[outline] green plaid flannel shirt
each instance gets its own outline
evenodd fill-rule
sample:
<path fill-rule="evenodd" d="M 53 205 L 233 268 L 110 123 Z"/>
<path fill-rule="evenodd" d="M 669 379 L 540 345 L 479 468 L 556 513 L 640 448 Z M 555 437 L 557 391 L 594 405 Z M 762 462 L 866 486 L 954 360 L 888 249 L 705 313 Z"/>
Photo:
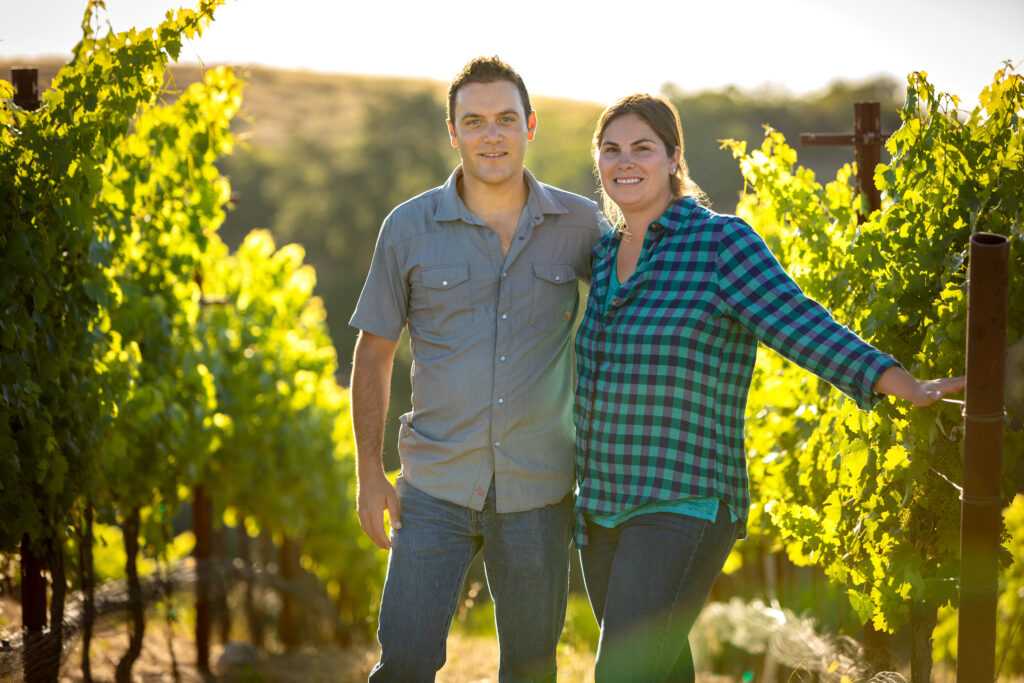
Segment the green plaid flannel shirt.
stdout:
<path fill-rule="evenodd" d="M 592 287 L 576 342 L 578 381 L 575 409 L 577 433 L 577 544 L 586 544 L 584 514 L 614 514 L 651 501 L 675 500 L 689 496 L 718 498 L 738 514 L 741 539 L 746 533 L 749 499 L 744 442 L 745 407 L 759 340 L 852 397 L 861 408 L 870 409 L 880 397 L 872 388 L 885 369 L 899 364 L 835 321 L 824 308 L 804 295 L 755 232 L 738 217 L 714 213 L 691 198 L 677 199 L 648 230 L 635 272 L 605 307 L 605 296 L 618 232 L 605 235 L 594 248 Z"/>

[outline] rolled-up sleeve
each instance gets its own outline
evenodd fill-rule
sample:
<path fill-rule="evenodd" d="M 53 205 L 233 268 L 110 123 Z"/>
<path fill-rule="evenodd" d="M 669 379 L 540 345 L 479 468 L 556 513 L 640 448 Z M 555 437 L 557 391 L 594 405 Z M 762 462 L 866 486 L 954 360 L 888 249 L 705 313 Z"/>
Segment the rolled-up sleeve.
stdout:
<path fill-rule="evenodd" d="M 370 268 L 354 312 L 349 322 L 352 327 L 393 340 L 397 340 L 406 323 L 408 310 L 409 291 L 408 284 L 397 256 L 390 231 L 390 218 L 384 221 L 375 246 Z"/>
<path fill-rule="evenodd" d="M 716 272 L 720 305 L 763 343 L 831 384 L 853 399 L 861 409 L 870 410 L 882 396 L 874 391 L 874 386 L 885 369 L 900 365 L 893 357 L 874 348 L 848 328 L 836 322 L 826 309 L 805 295 L 785 271 L 759 235 L 743 222 L 736 219 L 724 228 L 717 254 Z"/>

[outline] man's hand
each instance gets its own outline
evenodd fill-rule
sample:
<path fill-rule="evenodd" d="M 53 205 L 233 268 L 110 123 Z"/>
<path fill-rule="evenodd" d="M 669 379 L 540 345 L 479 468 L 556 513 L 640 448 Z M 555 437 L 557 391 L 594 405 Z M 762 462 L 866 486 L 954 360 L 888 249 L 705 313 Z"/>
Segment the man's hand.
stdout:
<path fill-rule="evenodd" d="M 391 526 L 396 529 L 401 529 L 399 499 L 395 489 L 383 472 L 366 475 L 360 475 L 358 484 L 357 507 L 360 523 L 364 531 L 375 544 L 383 549 L 391 549 L 391 543 L 384 526 L 384 510 L 388 510 Z"/>
<path fill-rule="evenodd" d="M 357 456 L 357 508 L 362 528 L 374 543 L 383 549 L 389 549 L 391 545 L 385 530 L 383 519 L 385 508 L 389 513 L 393 528 L 400 528 L 398 494 L 386 477 L 382 462 L 382 446 L 392 370 L 397 341 L 363 331 L 357 340 L 354 356 L 351 389 L 351 409 Z"/>

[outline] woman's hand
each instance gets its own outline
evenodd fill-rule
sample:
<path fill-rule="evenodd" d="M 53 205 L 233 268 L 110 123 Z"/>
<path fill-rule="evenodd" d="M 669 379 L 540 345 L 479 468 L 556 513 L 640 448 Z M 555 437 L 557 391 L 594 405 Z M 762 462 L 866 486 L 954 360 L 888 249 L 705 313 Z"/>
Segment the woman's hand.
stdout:
<path fill-rule="evenodd" d="M 948 394 L 962 391 L 966 381 L 964 376 L 921 381 L 915 378 L 902 368 L 894 366 L 887 369 L 875 384 L 874 389 L 876 393 L 892 395 L 910 402 L 917 407 L 923 407 L 928 406 Z"/>

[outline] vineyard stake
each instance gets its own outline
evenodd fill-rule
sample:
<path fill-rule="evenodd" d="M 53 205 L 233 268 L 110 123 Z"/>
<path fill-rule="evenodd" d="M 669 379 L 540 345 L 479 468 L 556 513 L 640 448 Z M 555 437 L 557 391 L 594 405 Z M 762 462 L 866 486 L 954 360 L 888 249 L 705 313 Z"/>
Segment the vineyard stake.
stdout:
<path fill-rule="evenodd" d="M 41 680 L 39 676 L 45 676 L 45 672 L 36 664 L 36 660 L 45 656 L 41 650 L 44 630 L 47 624 L 47 582 L 43 575 L 45 562 L 33 546 L 29 535 L 25 534 L 21 540 L 20 555 L 22 624 L 25 633 L 24 672 L 26 682 Z M 13 68 L 11 72 L 11 79 L 15 89 L 13 101 L 21 109 L 32 111 L 40 107 L 38 79 L 38 68 Z"/>
<path fill-rule="evenodd" d="M 202 482 L 193 486 L 193 530 L 196 540 L 194 551 L 197 573 L 195 592 L 195 602 L 196 616 L 195 631 L 197 662 L 197 668 L 206 680 L 210 674 L 210 637 L 212 629 L 211 580 L 211 561 L 213 514 L 213 504 L 206 487 Z M 198 286 L 200 295 L 200 312 L 203 317 L 209 307 L 228 305 L 228 300 L 224 297 L 210 297 L 204 294 L 202 272 L 198 269 L 194 275 L 194 280 Z M 199 481 L 206 481 L 205 472 Z M 204 334 L 203 339 L 204 349 L 206 344 Z"/>
<path fill-rule="evenodd" d="M 13 68 L 11 71 L 13 84 L 15 89 L 14 102 L 17 106 L 25 110 L 34 111 L 40 107 L 38 76 L 38 68 Z"/>
<path fill-rule="evenodd" d="M 196 616 L 195 632 L 197 660 L 197 668 L 203 675 L 210 674 L 210 643 L 211 621 L 210 584 L 209 580 L 212 518 L 212 505 L 204 485 L 194 486 L 193 509 L 193 528 L 196 540 L 194 552 L 197 573 L 195 602 Z"/>
<path fill-rule="evenodd" d="M 283 588 L 281 592 L 282 603 L 279 621 L 279 636 L 287 651 L 291 652 L 297 649 L 301 643 L 299 612 L 296 603 L 296 589 L 298 585 L 297 581 L 301 571 L 300 566 L 301 547 L 299 542 L 286 534 L 282 537 L 279 553 L 279 574 L 283 581 Z"/>
<path fill-rule="evenodd" d="M 854 107 L 854 133 L 800 133 L 800 144 L 807 146 L 853 146 L 862 203 L 858 213 L 858 223 L 864 222 L 869 214 L 881 208 L 880 193 L 874 182 L 874 169 L 880 161 L 882 144 L 891 134 L 882 132 L 880 102 L 855 102 Z M 874 671 L 891 669 L 891 662 L 887 634 L 877 631 L 870 620 L 864 627 L 865 656 Z M 862 208 L 867 203 L 867 211 Z"/>
<path fill-rule="evenodd" d="M 880 208 L 880 193 L 874 182 L 874 170 L 880 161 L 882 144 L 891 134 L 881 132 L 880 102 L 856 102 L 854 106 L 854 132 L 837 134 L 829 133 L 801 133 L 800 138 L 801 145 L 810 146 L 853 146 L 861 195 L 866 199 L 869 208 L 868 214 Z M 861 210 L 858 215 L 861 223 L 868 216 Z"/>
<path fill-rule="evenodd" d="M 1004 235 L 977 233 L 971 236 L 968 288 L 966 395 L 964 414 L 964 472 L 961 509 L 961 563 L 957 683 L 975 683 L 994 680 L 997 590 L 1002 500 L 1000 487 L 1004 414 L 1007 333 L 1009 241 Z"/>

